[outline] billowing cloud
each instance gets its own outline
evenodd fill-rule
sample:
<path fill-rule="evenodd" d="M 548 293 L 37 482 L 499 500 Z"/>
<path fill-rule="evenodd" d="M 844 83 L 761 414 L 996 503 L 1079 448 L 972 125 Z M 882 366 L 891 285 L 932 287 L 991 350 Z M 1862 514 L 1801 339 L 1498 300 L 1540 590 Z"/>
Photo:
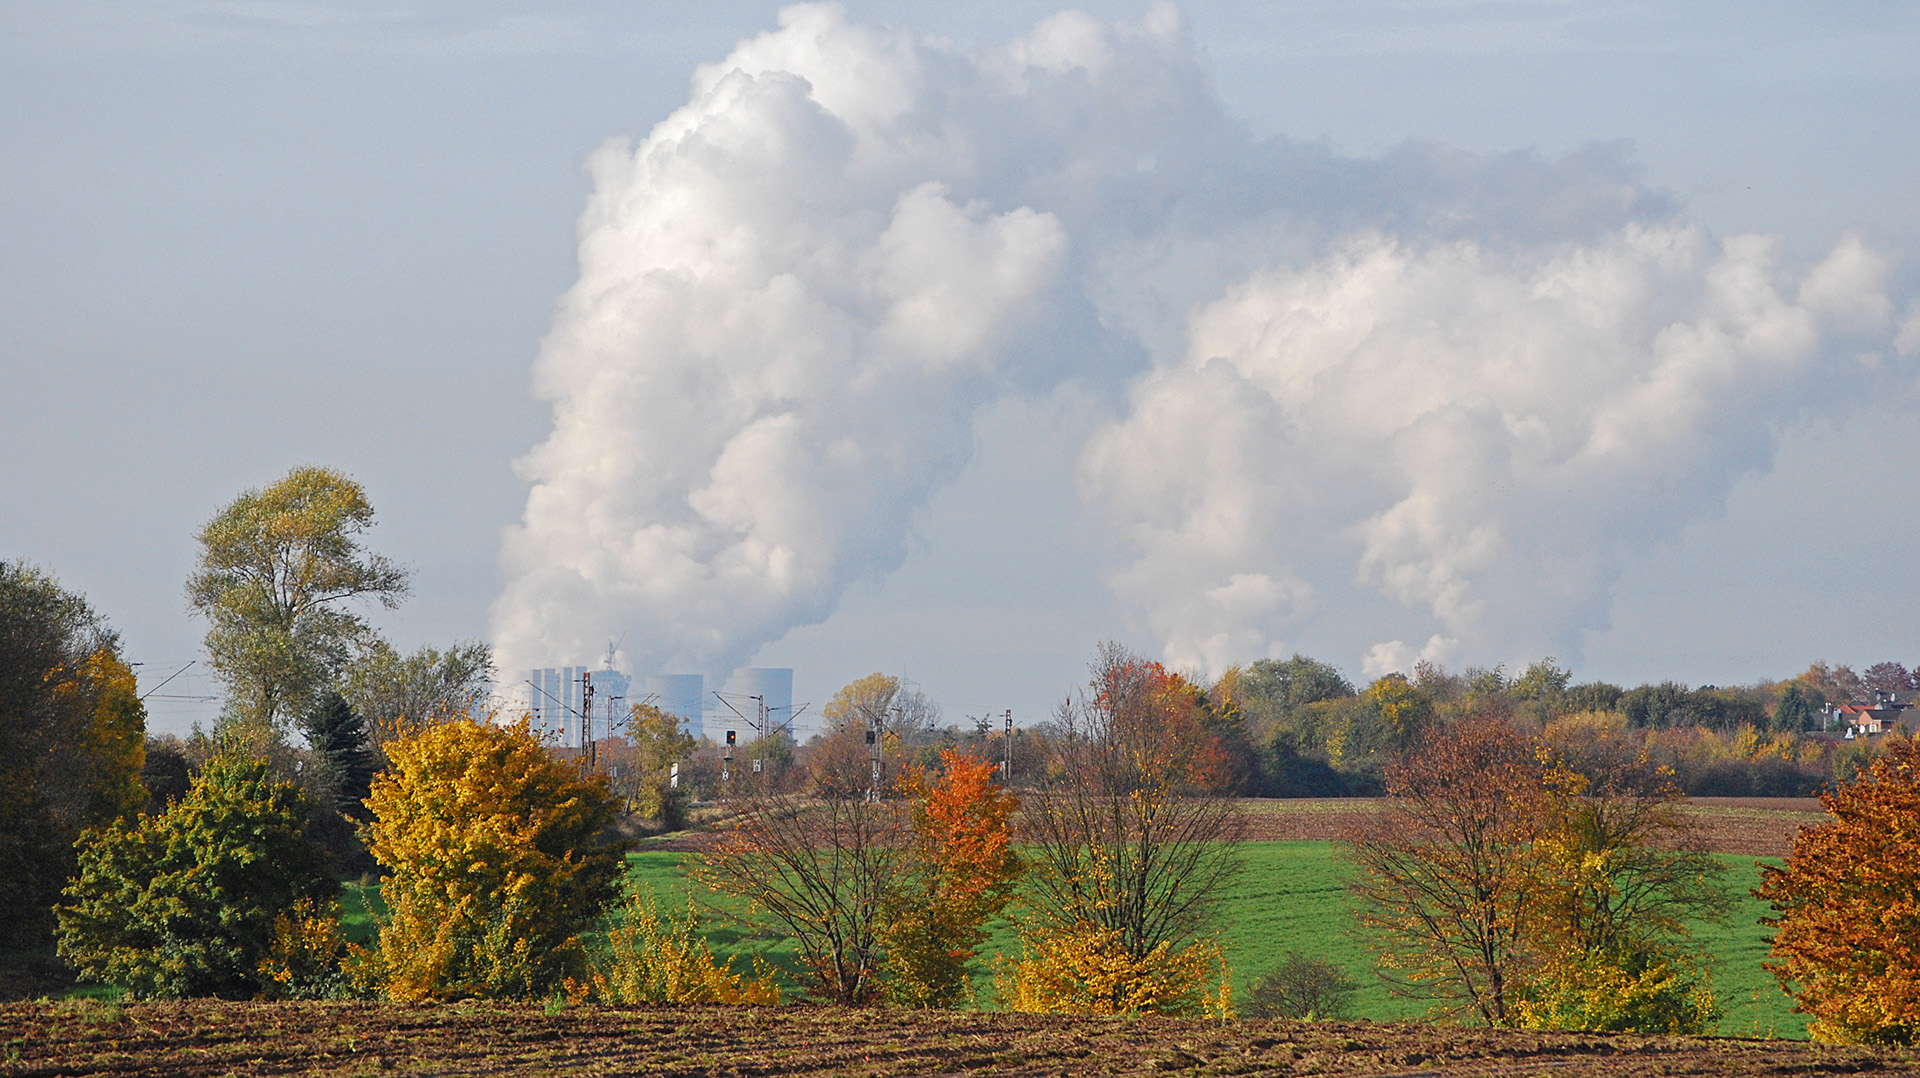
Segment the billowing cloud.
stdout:
<path fill-rule="evenodd" d="M 1772 241 L 1747 235 L 1718 243 L 1691 226 L 1631 226 L 1603 240 L 1497 251 L 1476 242 L 1410 243 L 1373 232 L 1351 237 L 1305 268 L 1262 268 L 1193 316 L 1185 360 L 1151 372 L 1134 386 L 1129 413 L 1091 439 L 1082 470 L 1088 495 L 1120 532 L 1133 558 L 1113 584 L 1179 662 L 1208 669 L 1255 656 L 1310 615 L 1323 588 L 1357 584 L 1429 617 L 1400 619 L 1432 630 L 1423 643 L 1381 639 L 1366 656 L 1370 673 L 1407 668 L 1412 660 L 1577 655 L 1580 630 L 1605 622 L 1610 587 L 1626 560 L 1720 507 L 1737 476 L 1769 464 L 1776 433 L 1848 367 L 1828 361 L 1822 334 L 1881 330 L 1889 319 L 1882 260 L 1850 238 L 1798 279 L 1779 265 Z"/>
<path fill-rule="evenodd" d="M 493 635 L 505 667 L 583 661 L 623 634 L 633 666 L 721 672 L 794 627 L 827 618 L 848 586 L 901 563 L 917 512 L 969 459 L 974 416 L 995 400 L 1078 382 L 1117 410 L 1086 448 L 1080 471 L 1090 511 L 1117 539 L 1115 590 L 1174 660 L 1204 668 L 1260 656 L 1327 611 L 1337 583 L 1424 618 L 1424 645 L 1383 626 L 1376 662 L 1461 649 L 1554 646 L 1604 616 L 1606 589 L 1624 558 L 1716 506 L 1736 474 L 1766 464 L 1773 432 L 1827 359 L 1830 335 L 1875 348 L 1893 322 L 1882 258 L 1850 238 L 1823 264 L 1796 275 L 1759 239 L 1716 240 L 1687 225 L 1615 145 L 1560 158 L 1477 156 L 1414 142 L 1374 159 L 1341 158 L 1319 143 L 1253 138 L 1219 105 L 1177 10 L 1162 4 L 1133 26 L 1065 12 L 1008 46 L 979 54 L 850 21 L 834 6 L 802 6 L 693 77 L 689 101 L 636 145 L 611 141 L 590 158 L 593 193 L 579 226 L 580 279 L 562 298 L 535 367 L 535 392 L 553 406 L 553 432 L 518 464 L 530 487 L 524 518 L 505 533 Z"/>

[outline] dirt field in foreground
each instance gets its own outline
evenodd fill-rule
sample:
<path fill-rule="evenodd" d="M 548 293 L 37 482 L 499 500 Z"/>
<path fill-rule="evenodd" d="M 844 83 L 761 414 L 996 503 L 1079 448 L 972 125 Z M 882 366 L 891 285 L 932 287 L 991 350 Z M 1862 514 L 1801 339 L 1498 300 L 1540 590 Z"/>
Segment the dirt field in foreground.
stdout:
<path fill-rule="evenodd" d="M 575 1008 L 548 1015 L 542 1008 L 492 1005 L 271 1004 L 203 1002 L 128 1006 L 20 1004 L 0 1006 L 1 1074 L 19 1076 L 139 1075 L 160 1078 L 226 1075 L 712 1075 L 745 1076 L 804 1075 L 1315 1075 L 1421 1076 L 1550 1074 L 1572 1076 L 1910 1074 L 1920 1069 L 1911 1054 L 1751 1040 L 1508 1033 L 1399 1024 L 1214 1023 L 1166 1019 L 1082 1019 L 981 1013 L 809 1008 Z"/>

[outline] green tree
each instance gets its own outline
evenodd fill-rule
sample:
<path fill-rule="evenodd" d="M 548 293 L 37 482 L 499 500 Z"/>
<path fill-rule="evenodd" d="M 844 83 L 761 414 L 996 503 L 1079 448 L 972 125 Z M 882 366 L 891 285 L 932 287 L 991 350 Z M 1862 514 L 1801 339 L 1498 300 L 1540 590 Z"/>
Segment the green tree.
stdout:
<path fill-rule="evenodd" d="M 282 724 L 305 709 L 345 666 L 354 648 L 372 640 L 372 628 L 348 604 L 369 599 L 391 609 L 407 594 L 407 573 L 384 557 L 363 550 L 358 537 L 373 524 L 374 513 L 361 486 L 339 472 L 305 465 L 266 489 L 246 491 L 201 528 L 199 564 L 187 583 L 187 598 L 209 625 L 205 641 L 212 666 L 228 690 L 226 725 L 257 745 L 278 738 Z"/>
<path fill-rule="evenodd" d="M 135 812 L 147 799 L 139 778 L 145 755 L 144 710 L 135 691 L 133 671 L 117 656 L 117 637 L 81 596 L 63 590 L 53 578 L 21 562 L 0 562 L 0 910 L 0 946 L 47 947 L 51 941 L 54 905 L 74 866 L 74 843 L 83 830 Z"/>
<path fill-rule="evenodd" d="M 649 703 L 630 707 L 626 728 L 627 740 L 631 747 L 627 762 L 629 771 L 615 782 L 622 793 L 629 798 L 633 811 L 643 818 L 660 821 L 668 830 L 684 827 L 687 792 L 672 785 L 671 767 L 691 755 L 697 743 L 683 728 L 679 718 Z"/>
<path fill-rule="evenodd" d="M 1821 727 L 1826 701 L 1818 689 L 1810 687 L 1799 681 L 1788 682 L 1781 693 L 1772 715 L 1772 730 L 1796 733 Z"/>
<path fill-rule="evenodd" d="M 539 998 L 586 971 L 580 938 L 614 897 L 624 865 L 623 845 L 609 834 L 616 804 L 604 777 L 553 759 L 523 721 L 510 727 L 472 718 L 419 729 L 386 745 L 393 766 L 375 779 L 370 797 L 372 854 L 389 873 L 382 890 L 390 914 L 381 928 L 377 965 L 385 992 L 392 999 Z"/>
<path fill-rule="evenodd" d="M 426 645 L 404 656 L 382 640 L 370 642 L 346 667 L 340 679 L 340 691 L 364 722 L 376 752 L 389 740 L 409 732 L 408 727 L 454 721 L 484 710 L 494 672 L 491 648 L 482 642 L 459 642 L 443 651 Z"/>
<path fill-rule="evenodd" d="M 59 952 L 86 978 L 118 986 L 141 998 L 250 997 L 267 988 L 260 967 L 275 945 L 276 919 L 299 903 L 330 904 L 339 890 L 327 871 L 327 854 L 306 836 L 311 805 L 298 787 L 273 780 L 266 762 L 222 754 L 209 761 L 187 796 L 159 816 L 141 816 L 133 826 L 110 826 L 89 830 L 80 841 L 79 876 L 67 887 L 59 912 Z"/>
<path fill-rule="evenodd" d="M 302 725 L 313 754 L 313 763 L 333 808 L 345 815 L 363 817 L 365 812 L 362 802 L 371 791 L 371 781 L 378 768 L 376 756 L 368 737 L 366 726 L 344 697 L 338 691 L 328 691 L 302 717 Z"/>
<path fill-rule="evenodd" d="M 1555 659 L 1550 656 L 1530 664 L 1522 674 L 1510 683 L 1508 690 L 1515 701 L 1534 705 L 1540 718 L 1544 719 L 1562 710 L 1564 697 L 1571 681 L 1571 671 L 1558 666 Z"/>

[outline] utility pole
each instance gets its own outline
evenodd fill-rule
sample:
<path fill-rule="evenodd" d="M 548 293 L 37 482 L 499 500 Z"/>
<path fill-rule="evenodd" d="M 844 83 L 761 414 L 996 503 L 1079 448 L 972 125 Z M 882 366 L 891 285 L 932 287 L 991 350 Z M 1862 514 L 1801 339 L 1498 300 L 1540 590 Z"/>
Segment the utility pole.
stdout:
<path fill-rule="evenodd" d="M 868 802 L 878 802 L 882 775 L 882 740 L 884 729 L 884 711 L 869 713 L 869 726 L 866 735 L 870 764 L 870 783 L 867 795 Z"/>
<path fill-rule="evenodd" d="M 595 761 L 595 752 L 592 734 L 592 706 L 594 693 L 590 671 L 583 671 L 581 675 L 581 721 L 582 743 L 588 770 L 593 768 Z"/>
<path fill-rule="evenodd" d="M 1013 781 L 1013 744 L 1014 730 L 1011 710 L 1007 709 L 1004 714 L 1004 744 L 1003 785 L 1010 789 Z"/>

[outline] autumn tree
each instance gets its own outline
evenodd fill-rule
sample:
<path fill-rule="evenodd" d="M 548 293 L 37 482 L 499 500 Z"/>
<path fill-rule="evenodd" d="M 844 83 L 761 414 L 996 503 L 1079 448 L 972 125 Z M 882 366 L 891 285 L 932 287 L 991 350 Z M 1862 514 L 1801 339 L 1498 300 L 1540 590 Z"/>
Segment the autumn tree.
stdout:
<path fill-rule="evenodd" d="M 369 639 L 339 674 L 338 690 L 366 726 L 368 738 L 377 756 L 386 742 L 408 732 L 411 727 L 459 720 L 484 710 L 495 671 L 490 645 L 479 642 L 457 643 L 444 650 L 426 645 L 404 655 L 382 640 Z"/>
<path fill-rule="evenodd" d="M 1831 665 L 1822 659 L 1813 663 L 1794 679 L 1809 688 L 1818 692 L 1827 702 L 1839 704 L 1865 702 L 1866 688 L 1858 674 L 1848 664 Z"/>
<path fill-rule="evenodd" d="M 1762 922 L 1776 930 L 1767 967 L 1794 998 L 1796 1010 L 1812 1015 L 1811 1033 L 1826 1041 L 1911 1045 L 1920 1033 L 1920 743 L 1902 738 L 1889 741 L 1857 778 L 1821 798 L 1832 820 L 1800 831 L 1784 867 L 1763 869 L 1757 896 L 1773 905 L 1774 915 Z"/>
<path fill-rule="evenodd" d="M 809 975 L 809 992 L 817 998 L 845 1005 L 864 1005 L 879 999 L 884 958 L 881 940 L 887 910 L 905 863 L 912 823 L 899 800 L 849 795 L 802 798 L 778 794 L 764 794 L 739 801 L 740 816 L 696 862 L 694 877 L 710 889 L 748 901 L 751 912 L 745 916 L 756 925 L 791 938 Z"/>
<path fill-rule="evenodd" d="M 1104 645 L 1088 689 L 1056 712 L 1056 748 L 1042 779 L 1025 799 L 1023 836 L 1030 870 L 1021 897 L 1022 957 L 1003 970 L 1003 990 L 1017 1009 L 1118 1013 L 1136 1009 L 1193 1014 L 1210 1007 L 1208 979 L 1219 970 L 1219 949 L 1211 931 L 1218 901 L 1241 865 L 1235 841 L 1244 825 L 1232 801 L 1208 794 L 1220 765 L 1217 744 L 1199 719 L 1192 684 L 1117 645 Z"/>
<path fill-rule="evenodd" d="M 1352 847 L 1362 924 L 1377 935 L 1382 972 L 1402 992 L 1434 999 L 1445 1013 L 1469 1014 L 1491 1026 L 1510 1025 L 1516 992 L 1525 984 L 1544 899 L 1542 852 L 1536 842 L 1548 808 L 1543 770 L 1523 735 L 1498 720 L 1469 720 L 1430 733 L 1418 751 L 1387 769 L 1388 806 Z"/>
<path fill-rule="evenodd" d="M 118 655 L 118 637 L 80 595 L 64 590 L 52 577 L 21 562 L 0 562 L 0 909 L 0 946 L 45 948 L 51 944 L 54 904 L 75 867 L 75 842 L 84 829 L 130 817 L 146 804 L 147 794 L 139 779 L 145 758 L 145 711 L 139 700 L 132 670 Z"/>
<path fill-rule="evenodd" d="M 994 783 L 995 764 L 951 750 L 941 752 L 939 771 L 915 767 L 900 784 L 911 801 L 913 830 L 906 867 L 888 900 L 886 918 L 879 935 L 886 952 L 887 996 L 894 1002 L 911 1006 L 953 1006 L 964 995 L 968 967 L 987 938 L 984 923 L 1007 906 L 1022 865 L 1012 846 L 1011 820 L 1019 799 Z"/>
<path fill-rule="evenodd" d="M 1418 751 L 1387 772 L 1391 802 L 1354 848 L 1363 923 L 1378 933 L 1381 966 L 1401 991 L 1436 999 L 1442 1010 L 1494 1025 L 1656 1032 L 1705 1032 L 1717 1016 L 1710 985 L 1689 941 L 1690 923 L 1725 910 L 1719 867 L 1701 848 L 1679 805 L 1679 791 L 1620 717 L 1587 714 L 1555 719 L 1538 739 L 1498 719 L 1467 720 L 1432 732 Z"/>
<path fill-rule="evenodd" d="M 926 695 L 894 676 L 876 672 L 841 687 L 823 709 L 823 732 L 809 747 L 809 768 L 814 789 L 836 796 L 865 791 L 871 783 L 870 731 L 877 737 L 885 772 L 898 777 L 911 744 L 924 736 L 939 722 L 940 710 Z"/>
<path fill-rule="evenodd" d="M 379 932 L 378 972 L 386 995 L 395 1000 L 538 997 L 585 971 L 580 938 L 612 898 L 624 867 L 623 846 L 608 834 L 616 808 L 604 776 L 587 774 L 550 756 L 524 720 L 510 726 L 466 717 L 392 739 L 385 746 L 393 766 L 374 780 L 371 796 L 371 853 L 388 873 L 381 892 L 390 911 Z"/>
<path fill-rule="evenodd" d="M 339 888 L 329 874 L 327 855 L 306 833 L 312 807 L 299 787 L 274 780 L 266 763 L 229 754 L 210 759 L 184 798 L 157 816 L 143 815 L 133 824 L 103 826 L 87 831 L 80 842 L 79 870 L 59 910 L 59 952 L 87 979 L 121 987 L 139 998 L 250 997 L 268 988 L 260 971 L 276 940 L 276 920 L 301 902 L 330 907 Z"/>
<path fill-rule="evenodd" d="M 1543 902 L 1534 948 L 1540 959 L 1517 1007 L 1521 1025 L 1547 1028 L 1680 1033 L 1708 1033 L 1719 1016 L 1710 978 L 1691 941 L 1692 924 L 1723 917 L 1729 901 L 1720 881 L 1725 869 L 1706 852 L 1694 826 L 1680 811 L 1681 796 L 1670 771 L 1653 763 L 1644 745 L 1625 736 L 1624 725 L 1570 718 L 1550 725 L 1543 738 L 1548 804 L 1541 831 Z"/>
<path fill-rule="evenodd" d="M 374 512 L 360 485 L 337 471 L 305 465 L 265 489 L 245 491 L 199 531 L 200 555 L 186 588 L 191 605 L 209 623 L 205 643 L 213 668 L 228 690 L 226 726 L 258 746 L 279 737 L 282 725 L 305 709 L 346 665 L 355 647 L 371 641 L 373 631 L 351 604 L 368 600 L 392 609 L 407 593 L 407 573 L 385 558 L 363 550 L 358 537 L 373 525 Z"/>

